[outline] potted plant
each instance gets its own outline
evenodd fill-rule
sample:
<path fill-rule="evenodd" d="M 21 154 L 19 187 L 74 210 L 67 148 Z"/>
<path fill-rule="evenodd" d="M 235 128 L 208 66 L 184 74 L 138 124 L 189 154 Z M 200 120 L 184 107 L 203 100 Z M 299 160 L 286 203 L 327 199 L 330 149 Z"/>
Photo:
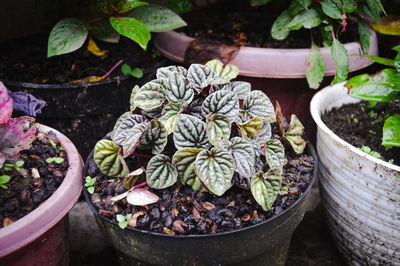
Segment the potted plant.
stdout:
<path fill-rule="evenodd" d="M 76 143 L 83 155 L 87 155 L 94 143 L 88 136 L 101 137 L 108 131 L 117 117 L 124 111 L 118 101 L 109 101 L 119 95 L 128 96 L 134 82 L 141 84 L 147 81 L 149 76 L 155 70 L 153 65 L 164 64 L 165 60 L 152 51 L 145 52 L 150 36 L 150 32 L 169 30 L 186 25 L 182 19 L 167 8 L 141 1 L 85 1 L 83 6 L 79 6 L 80 10 L 84 10 L 84 18 L 63 18 L 53 28 L 48 37 L 42 36 L 28 38 L 22 43 L 4 43 L 2 59 L 3 63 L 0 67 L 0 77 L 10 90 L 24 90 L 47 102 L 47 106 L 37 120 L 63 130 Z M 104 106 L 108 106 L 108 113 L 104 113 Z"/>
<path fill-rule="evenodd" d="M 301 119 L 307 122 L 308 133 L 313 133 L 313 124 L 307 107 L 315 91 L 310 91 L 309 88 L 318 89 L 324 77 L 335 76 L 334 82 L 346 80 L 348 72 L 353 72 L 371 65 L 373 61 L 359 55 L 366 53 L 378 56 L 377 36 L 368 26 L 366 19 L 372 12 L 374 19 L 379 19 L 379 13 L 383 10 L 379 1 L 302 1 L 292 1 L 249 1 L 254 7 L 249 9 L 243 1 L 229 2 L 225 1 L 218 7 L 207 9 L 207 16 L 196 13 L 197 23 L 193 26 L 189 20 L 189 29 L 185 30 L 190 36 L 180 32 L 172 31 L 155 34 L 154 44 L 164 56 L 181 63 L 203 63 L 211 59 L 216 58 L 239 67 L 242 80 L 251 82 L 254 88 L 264 88 L 269 97 L 282 103 L 284 114 L 294 113 Z M 224 10 L 224 15 L 212 10 Z M 341 38 L 349 43 L 341 44 Z M 214 42 L 215 38 L 223 42 Z M 240 13 L 245 15 L 241 20 Z M 324 84 L 328 85 L 328 77 Z M 209 13 L 217 15 L 212 17 Z M 216 18 L 216 23 L 211 22 Z M 231 9 L 236 6 L 237 10 Z"/>
<path fill-rule="evenodd" d="M 400 263 L 400 245 L 397 229 L 400 225 L 398 217 L 400 175 L 399 159 L 400 133 L 400 117 L 398 105 L 400 81 L 399 66 L 400 46 L 393 48 L 398 52 L 395 60 L 376 57 L 370 57 L 374 61 L 395 67 L 385 69 L 374 75 L 365 74 L 353 77 L 346 82 L 327 87 L 316 94 L 311 102 L 311 114 L 318 127 L 317 136 L 317 150 L 321 161 L 320 168 L 320 184 L 322 199 L 325 208 L 329 226 L 339 248 L 349 263 L 360 265 L 380 264 L 395 265 Z M 351 110 L 358 110 L 358 114 L 354 114 Z M 378 124 L 381 128 L 374 129 Z M 331 122 L 334 118 L 335 124 Z"/>
<path fill-rule="evenodd" d="M 1 137 L 0 148 L 0 263 L 6 265 L 68 265 L 69 260 L 68 237 L 68 212 L 78 200 L 82 188 L 81 181 L 83 162 L 72 142 L 59 132 L 49 127 L 31 122 L 31 118 L 25 117 L 11 118 L 12 108 L 12 102 L 4 85 L 0 82 L 0 133 Z"/>
<path fill-rule="evenodd" d="M 187 69 L 180 66 L 171 66 L 158 69 L 156 79 L 132 90 L 130 110 L 118 119 L 112 132 L 107 138 L 98 141 L 85 166 L 85 197 L 97 220 L 99 227 L 114 246 L 124 262 L 128 264 L 136 260 L 150 264 L 181 265 L 220 263 L 231 264 L 246 261 L 265 260 L 264 264 L 283 265 L 292 233 L 304 215 L 304 204 L 313 181 L 317 163 L 310 144 L 308 144 L 308 155 L 302 154 L 307 144 L 302 138 L 303 127 L 296 116 L 292 115 L 290 124 L 286 123 L 277 104 L 277 115 L 268 97 L 262 91 L 251 91 L 249 83 L 237 81 L 230 82 L 240 73 L 237 67 L 213 60 L 204 65 L 193 64 Z"/>

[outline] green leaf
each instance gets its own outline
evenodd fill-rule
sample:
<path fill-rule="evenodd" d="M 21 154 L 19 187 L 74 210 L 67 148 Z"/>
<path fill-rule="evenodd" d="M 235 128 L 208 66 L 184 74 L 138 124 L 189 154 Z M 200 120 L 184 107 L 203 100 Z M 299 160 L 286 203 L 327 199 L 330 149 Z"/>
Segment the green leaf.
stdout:
<path fill-rule="evenodd" d="M 265 5 L 271 1 L 272 0 L 250 0 L 250 5 L 253 7 Z"/>
<path fill-rule="evenodd" d="M 190 115 L 184 114 L 180 114 L 176 120 L 174 129 L 173 138 L 175 146 L 178 150 L 186 147 L 193 148 L 207 148 L 209 145 L 206 134 L 206 123 L 196 117 Z"/>
<path fill-rule="evenodd" d="M 366 54 L 363 55 L 363 56 L 377 63 L 382 64 L 388 66 L 394 67 L 395 61 L 395 60 L 390 59 L 377 56 L 370 55 Z"/>
<path fill-rule="evenodd" d="M 251 180 L 251 191 L 254 198 L 258 204 L 262 207 L 264 211 L 268 211 L 272 209 L 273 204 L 277 197 L 281 188 L 281 184 L 282 180 L 280 176 L 272 175 L 268 175 L 264 177 L 262 172 L 258 172 Z"/>
<path fill-rule="evenodd" d="M 191 64 L 188 70 L 187 77 L 187 79 L 191 87 L 199 93 L 204 88 L 210 85 L 216 85 L 228 83 L 224 80 L 220 79 L 216 73 L 208 67 L 204 65 L 198 64 Z"/>
<path fill-rule="evenodd" d="M 328 0 L 322 0 L 321 3 L 322 11 L 328 16 L 334 19 L 339 19 L 339 20 L 343 19 L 342 16 L 342 15 L 338 7 L 332 2 Z"/>
<path fill-rule="evenodd" d="M 180 179 L 182 184 L 192 186 L 200 183 L 196 174 L 194 170 L 195 161 L 197 156 L 203 149 L 199 148 L 184 148 L 177 151 L 173 156 L 172 160 L 172 164 L 176 166 L 178 172 L 178 176 Z M 197 187 L 196 190 L 198 190 L 202 187 Z"/>
<path fill-rule="evenodd" d="M 313 43 L 312 42 L 311 50 L 310 54 L 307 60 L 307 63 L 308 67 L 306 71 L 306 77 L 310 88 L 314 89 L 318 89 L 324 77 L 324 69 L 325 67 L 322 59 L 322 55 L 318 46 Z"/>
<path fill-rule="evenodd" d="M 210 60 L 212 61 L 208 61 L 205 65 L 209 67 L 211 69 L 216 73 L 218 77 L 228 82 L 233 79 L 237 77 L 239 73 L 239 68 L 235 66 L 230 64 L 224 65 L 221 61 L 217 60 Z"/>
<path fill-rule="evenodd" d="M 182 77 L 186 77 L 188 72 L 184 67 L 180 66 L 168 66 L 166 67 L 158 68 L 156 74 L 156 78 L 159 79 L 168 79 L 174 72 L 179 73 Z"/>
<path fill-rule="evenodd" d="M 338 6 L 343 8 L 342 9 L 344 13 L 350 13 L 354 12 L 357 8 L 357 4 L 355 0 L 342 0 L 342 6 Z"/>
<path fill-rule="evenodd" d="M 190 1 L 191 0 L 168 0 L 168 7 L 172 10 L 178 13 L 186 13 L 191 11 L 192 9 L 192 5 Z"/>
<path fill-rule="evenodd" d="M 276 121 L 275 111 L 273 106 L 267 95 L 261 91 L 257 90 L 253 90 L 244 100 L 242 106 L 240 110 L 240 116 L 243 121 L 247 121 L 255 117 L 258 117 L 271 123 Z"/>
<path fill-rule="evenodd" d="M 264 123 L 260 117 L 256 116 L 244 123 L 238 124 L 236 125 L 239 127 L 241 134 L 242 137 L 245 138 L 249 138 L 251 139 L 255 137 L 259 132 L 262 128 Z"/>
<path fill-rule="evenodd" d="M 182 111 L 182 105 L 175 103 L 169 103 L 163 108 L 162 115 L 159 119 L 163 124 L 166 129 L 168 135 L 173 132 L 173 129 L 175 125 L 176 120 L 178 116 Z"/>
<path fill-rule="evenodd" d="M 92 36 L 97 39 L 106 42 L 114 43 L 118 43 L 120 38 L 120 34 L 114 30 L 114 29 L 109 22 L 110 21 L 101 21 L 92 24 L 89 29 Z"/>
<path fill-rule="evenodd" d="M 239 111 L 239 102 L 237 96 L 232 92 L 225 90 L 220 90 L 213 93 L 207 97 L 204 101 L 202 105 L 203 112 L 206 114 L 213 114 L 218 113 L 226 116 L 231 122 L 235 121 L 235 120 L 238 115 Z"/>
<path fill-rule="evenodd" d="M 297 30 L 301 28 L 302 27 L 309 29 L 316 27 L 321 24 L 322 20 L 320 15 L 318 11 L 314 9 L 307 9 L 302 12 L 294 17 L 287 25 L 288 30 Z"/>
<path fill-rule="evenodd" d="M 332 44 L 333 39 L 331 34 L 331 30 L 333 29 L 329 29 L 331 27 L 328 27 L 328 29 L 325 28 L 327 27 L 319 27 L 320 32 L 322 39 L 324 48 L 325 47 L 330 47 Z"/>
<path fill-rule="evenodd" d="M 261 145 L 264 145 L 266 141 L 270 139 L 272 135 L 272 131 L 270 123 L 266 121 L 263 121 L 263 126 L 253 139 L 254 141 Z"/>
<path fill-rule="evenodd" d="M 120 214 L 118 214 L 116 215 L 116 219 L 118 222 L 122 222 L 126 220 L 125 216 Z"/>
<path fill-rule="evenodd" d="M 140 146 L 145 148 L 150 147 L 152 152 L 152 154 L 158 154 L 162 152 L 167 144 L 167 133 L 166 129 L 162 123 L 158 120 L 152 119 L 147 125 L 144 131 L 140 141 Z"/>
<path fill-rule="evenodd" d="M 54 158 L 54 162 L 58 163 L 56 164 L 61 164 L 64 160 L 64 158 L 59 157 L 55 157 L 57 158 Z"/>
<path fill-rule="evenodd" d="M 229 148 L 229 150 L 232 154 L 235 161 L 235 166 L 236 164 L 235 171 L 240 175 L 247 178 L 251 178 L 254 175 L 255 169 L 254 167 L 256 163 L 256 154 L 254 150 L 253 146 L 250 142 L 243 138 L 237 137 L 231 138 L 231 145 Z"/>
<path fill-rule="evenodd" d="M 122 221 L 124 222 L 119 222 L 118 224 L 121 229 L 125 229 L 128 225 L 128 222 L 126 221 Z"/>
<path fill-rule="evenodd" d="M 151 35 L 149 31 L 143 23 L 136 19 L 128 17 L 110 17 L 110 23 L 115 30 L 119 33 L 129 38 L 138 43 L 140 47 L 146 50 L 147 44 L 151 37 Z"/>
<path fill-rule="evenodd" d="M 165 7 L 154 4 L 150 4 L 150 5 L 137 8 L 129 13 L 128 15 L 136 18 L 141 21 L 150 32 L 161 32 L 173 30 L 187 25 L 185 21 L 181 19 L 178 15 L 169 9 Z"/>
<path fill-rule="evenodd" d="M 167 91 L 166 95 L 169 102 L 172 102 L 181 104 L 186 103 L 190 103 L 193 99 L 194 95 L 194 91 L 190 87 L 185 78 L 177 72 L 172 72 L 174 73 L 171 73 L 168 79 L 166 79 L 165 83 L 166 91 Z"/>
<path fill-rule="evenodd" d="M 383 129 L 382 145 L 388 145 L 393 146 L 400 147 L 400 116 L 398 113 L 387 118 L 384 124 Z"/>
<path fill-rule="evenodd" d="M 299 1 L 295 0 L 292 0 L 289 5 L 289 8 L 287 9 L 289 17 L 292 18 L 296 15 L 298 14 L 305 9 L 304 6 L 301 5 Z"/>
<path fill-rule="evenodd" d="M 11 177 L 8 175 L 1 175 L 0 178 L 0 184 L 5 184 L 10 181 Z"/>
<path fill-rule="evenodd" d="M 231 132 L 231 123 L 228 118 L 224 115 L 220 114 L 217 114 L 219 113 L 208 116 L 206 124 L 206 129 L 208 140 L 210 143 L 216 147 L 221 148 L 222 146 L 222 141 L 225 140 L 229 140 Z"/>
<path fill-rule="evenodd" d="M 163 105 L 163 104 L 166 100 L 166 95 L 165 97 L 164 90 L 165 90 L 161 83 L 156 80 L 154 80 L 149 82 L 142 86 L 136 94 L 133 100 L 133 103 L 143 110 L 151 110 L 159 107 Z"/>
<path fill-rule="evenodd" d="M 288 10 L 284 10 L 274 22 L 271 29 L 271 35 L 274 39 L 278 40 L 282 40 L 286 39 L 290 32 L 290 31 L 287 26 L 291 20 L 292 18 Z"/>
<path fill-rule="evenodd" d="M 374 75 L 364 74 L 349 79 L 345 85 L 349 90 L 349 95 L 356 98 L 368 101 L 375 102 L 385 102 L 397 99 L 400 91 L 400 74 L 393 69 L 385 69 L 380 72 Z"/>
<path fill-rule="evenodd" d="M 123 6 L 122 4 L 120 13 L 123 13 L 133 9 L 144 5 L 148 5 L 148 3 L 146 2 L 141 1 L 137 0 L 125 0 Z"/>
<path fill-rule="evenodd" d="M 359 36 L 360 36 L 360 41 L 364 54 L 367 54 L 369 50 L 370 44 L 370 33 L 368 24 L 364 21 L 363 20 L 359 20 L 357 24 Z"/>
<path fill-rule="evenodd" d="M 127 127 L 132 127 L 137 124 L 148 122 L 148 120 L 142 115 L 133 114 L 130 112 L 126 112 L 120 116 L 117 120 L 111 133 L 111 139 L 113 139 L 118 132 L 120 130 L 123 130 Z M 120 128 L 122 122 L 124 124 L 121 129 Z M 115 142 L 118 144 L 120 143 Z"/>
<path fill-rule="evenodd" d="M 202 182 L 207 189 L 217 196 L 221 196 L 231 187 L 233 174 L 234 174 L 235 164 L 233 156 L 227 151 L 221 149 L 215 148 L 210 149 L 212 150 L 204 150 L 200 152 L 197 156 L 195 163 L 195 172 Z"/>
<path fill-rule="evenodd" d="M 268 140 L 265 144 L 264 154 L 266 159 L 267 164 L 269 165 L 270 169 L 277 169 L 281 170 L 283 169 L 284 161 L 284 148 L 281 142 L 277 139 L 270 139 L 272 140 Z"/>
<path fill-rule="evenodd" d="M 95 146 L 94 153 L 94 160 L 99 169 L 106 175 L 112 177 L 125 177 L 129 172 L 128 168 L 120 153 L 121 150 L 120 147 L 109 140 L 104 139 L 97 142 Z"/>
<path fill-rule="evenodd" d="M 86 181 L 87 183 L 91 181 L 92 178 L 89 176 L 88 175 L 85 179 L 85 183 Z"/>
<path fill-rule="evenodd" d="M 132 112 L 136 109 L 137 105 L 135 104 L 134 99 L 136 95 L 140 88 L 138 85 L 135 85 L 132 89 L 129 103 L 130 105 L 130 111 Z"/>
<path fill-rule="evenodd" d="M 249 95 L 251 91 L 251 85 L 249 82 L 239 81 L 233 81 L 235 82 L 230 82 L 222 86 L 221 90 L 227 90 L 232 92 L 236 94 L 238 98 L 239 99 L 243 99 Z"/>
<path fill-rule="evenodd" d="M 86 21 L 81 19 L 73 18 L 66 18 L 59 21 L 53 28 L 50 33 L 48 43 L 47 58 L 57 55 L 65 54 L 76 50 L 80 48 L 86 40 L 88 32 L 88 26 Z"/>
<path fill-rule="evenodd" d="M 367 4 L 369 8 L 370 13 L 375 22 L 378 23 L 380 22 L 380 13 L 383 12 L 386 14 L 382 4 L 380 1 L 381 0 L 366 0 Z"/>
<path fill-rule="evenodd" d="M 121 70 L 124 75 L 130 75 L 136 78 L 141 78 L 143 75 L 143 73 L 141 69 L 136 67 L 132 70 L 130 66 L 128 64 L 124 64 L 121 66 Z"/>
<path fill-rule="evenodd" d="M 95 190 L 96 189 L 92 186 L 91 186 L 87 188 L 87 191 L 91 194 L 93 194 Z"/>
<path fill-rule="evenodd" d="M 348 53 L 346 49 L 343 44 L 339 42 L 340 41 L 335 38 L 334 37 L 331 49 L 331 56 L 333 60 L 336 64 L 336 72 L 334 80 L 333 79 L 332 84 L 335 84 L 342 81 L 345 81 L 347 78 L 349 67 L 349 60 Z"/>
<path fill-rule="evenodd" d="M 306 142 L 302 137 L 302 136 L 304 132 L 304 127 L 301 123 L 300 121 L 295 114 L 291 114 L 291 120 L 288 128 L 284 136 L 289 143 L 293 149 L 297 154 L 301 154 L 303 153 L 306 146 Z"/>
<path fill-rule="evenodd" d="M 147 166 L 146 171 L 146 180 L 149 186 L 156 189 L 163 189 L 168 187 L 172 185 L 177 181 L 178 173 L 177 168 L 171 164 L 170 158 L 166 155 L 162 154 L 158 154 L 150 159 Z"/>
<path fill-rule="evenodd" d="M 311 4 L 311 0 L 295 0 L 305 9 L 307 9 Z"/>

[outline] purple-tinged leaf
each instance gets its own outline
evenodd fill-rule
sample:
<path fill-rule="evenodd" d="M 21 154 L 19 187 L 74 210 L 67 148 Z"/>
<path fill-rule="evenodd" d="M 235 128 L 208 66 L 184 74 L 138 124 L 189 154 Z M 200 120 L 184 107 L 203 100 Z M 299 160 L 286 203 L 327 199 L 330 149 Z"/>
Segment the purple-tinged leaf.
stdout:
<path fill-rule="evenodd" d="M 13 106 L 14 110 L 17 110 L 23 112 L 28 115 L 31 116 L 36 116 L 36 115 L 41 113 L 42 109 L 48 104 L 45 101 L 37 99 L 32 95 L 28 93 L 21 91 L 13 92 L 9 91 L 9 95 L 13 100 Z"/>
<path fill-rule="evenodd" d="M 0 125 L 6 123 L 11 117 L 11 116 L 13 109 L 13 102 L 11 98 L 12 97 L 9 97 L 7 90 L 3 83 L 0 80 Z"/>

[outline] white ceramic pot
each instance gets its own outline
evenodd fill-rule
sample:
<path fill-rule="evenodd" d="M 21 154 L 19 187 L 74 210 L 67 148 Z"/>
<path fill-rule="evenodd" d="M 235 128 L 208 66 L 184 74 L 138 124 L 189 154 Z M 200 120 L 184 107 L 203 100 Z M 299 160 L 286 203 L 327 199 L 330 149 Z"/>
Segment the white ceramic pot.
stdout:
<path fill-rule="evenodd" d="M 347 88 L 341 83 L 323 89 L 314 96 L 311 102 L 311 114 L 317 126 L 317 149 L 320 160 L 319 175 L 322 200 L 325 208 L 329 226 L 339 248 L 346 258 L 349 264 L 356 265 L 400 265 L 400 167 L 390 164 L 365 153 L 341 139 L 330 130 L 321 120 L 321 116 L 324 112 L 347 103 L 359 102 L 347 95 Z"/>
<path fill-rule="evenodd" d="M 268 78 L 304 78 L 308 67 L 307 63 L 307 59 L 310 53 L 310 49 L 281 49 L 269 48 L 241 47 L 237 53 L 230 59 L 229 63 L 237 66 L 240 70 L 240 75 L 245 76 Z M 190 44 L 194 39 L 184 34 L 173 31 L 154 33 L 154 43 L 156 48 L 166 57 L 176 62 L 183 63 L 186 51 Z M 349 72 L 357 71 L 370 65 L 374 62 L 360 55 L 363 53 L 359 42 L 352 42 L 344 45 L 348 52 L 349 56 Z M 336 63 L 331 58 L 330 49 L 329 47 L 320 48 L 325 66 L 325 76 L 333 76 L 336 72 Z M 370 48 L 367 54 L 374 55 L 378 55 L 378 50 L 377 37 L 375 32 L 370 29 Z"/>

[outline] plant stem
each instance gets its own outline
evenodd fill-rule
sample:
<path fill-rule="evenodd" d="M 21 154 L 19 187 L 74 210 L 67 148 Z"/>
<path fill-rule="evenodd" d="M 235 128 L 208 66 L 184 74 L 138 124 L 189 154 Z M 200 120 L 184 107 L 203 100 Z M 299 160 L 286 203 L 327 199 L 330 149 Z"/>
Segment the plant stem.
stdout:
<path fill-rule="evenodd" d="M 146 158 L 147 159 L 151 159 L 153 156 L 145 154 L 139 153 L 134 152 L 132 155 L 139 157 Z"/>
<path fill-rule="evenodd" d="M 121 60 L 117 62 L 106 74 L 101 77 L 101 79 L 105 79 L 106 78 L 113 72 L 116 67 L 117 67 L 122 63 L 123 63 L 124 60 Z"/>
<path fill-rule="evenodd" d="M 139 184 L 132 187 L 129 191 L 132 191 L 137 188 L 142 187 L 148 184 L 147 183 L 146 181 L 144 182 L 143 182 Z"/>

